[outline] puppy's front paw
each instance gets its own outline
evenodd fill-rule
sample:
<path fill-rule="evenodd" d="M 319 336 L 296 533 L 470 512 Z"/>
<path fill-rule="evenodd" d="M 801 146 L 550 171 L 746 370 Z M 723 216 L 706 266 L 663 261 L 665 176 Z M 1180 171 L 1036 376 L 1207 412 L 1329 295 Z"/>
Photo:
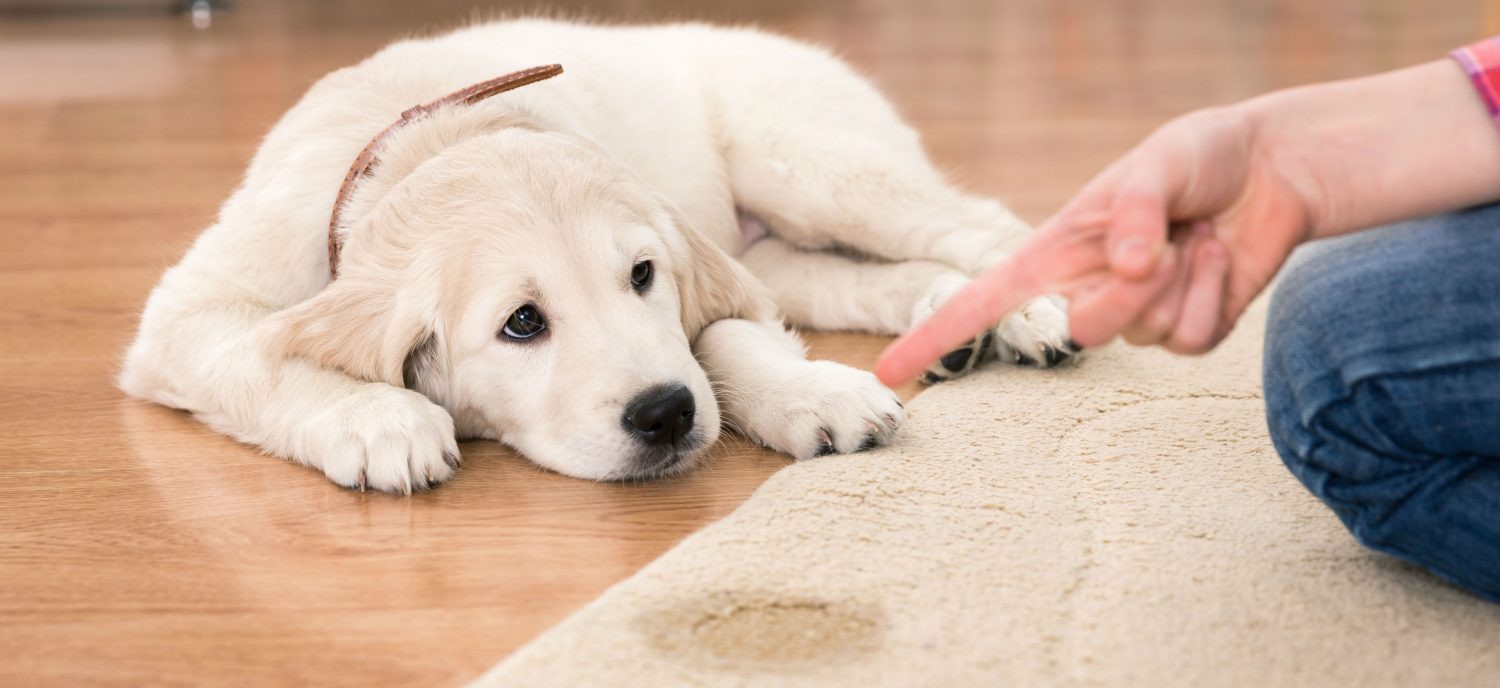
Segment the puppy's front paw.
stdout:
<path fill-rule="evenodd" d="M 370 385 L 310 419 L 304 433 L 298 458 L 312 466 L 322 469 L 331 480 L 343 486 L 363 490 L 367 488 L 406 494 L 427 488 L 451 478 L 460 461 L 452 419 L 449 413 L 417 392 L 383 385 Z"/>
<path fill-rule="evenodd" d="M 867 450 L 888 443 L 895 435 L 904 419 L 904 410 L 899 400 L 870 373 L 829 361 L 802 362 L 777 387 L 777 394 L 758 404 L 749 405 L 735 423 L 742 432 L 770 448 L 791 455 L 799 460 L 835 453 L 850 453 Z"/>
<path fill-rule="evenodd" d="M 967 343 L 947 353 L 923 372 L 922 381 L 927 384 L 933 384 L 957 378 L 970 373 L 983 362 L 991 351 L 994 339 L 992 332 L 986 330 Z M 912 316 L 911 328 L 915 327 L 926 320 L 964 286 L 966 280 L 956 276 L 945 276 L 937 280 L 930 286 L 926 295 L 917 301 Z"/>
<path fill-rule="evenodd" d="M 1069 338 L 1066 303 L 1058 297 L 1044 296 L 1031 301 L 1000 323 L 995 329 L 997 355 L 1004 362 L 1048 368 L 1068 361 L 1082 349 Z"/>

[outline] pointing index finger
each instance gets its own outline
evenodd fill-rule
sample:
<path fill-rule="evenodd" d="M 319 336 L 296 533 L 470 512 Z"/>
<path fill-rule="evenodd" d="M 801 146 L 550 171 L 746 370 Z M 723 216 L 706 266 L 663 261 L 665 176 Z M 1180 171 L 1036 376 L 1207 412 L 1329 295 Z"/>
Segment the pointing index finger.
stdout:
<path fill-rule="evenodd" d="M 1010 313 L 1038 296 L 1067 291 L 1076 281 L 1108 269 L 1103 243 L 1108 216 L 1102 213 L 1083 213 L 1069 218 L 1055 217 L 1034 233 L 1024 246 L 1005 260 L 975 278 L 927 320 L 891 344 L 882 354 L 876 365 L 876 375 L 885 384 L 895 386 L 912 380 L 941 356 L 966 343 L 978 333 L 993 326 Z"/>
<path fill-rule="evenodd" d="M 876 375 L 885 385 L 894 387 L 914 379 L 929 365 L 943 355 L 972 339 L 977 333 L 991 326 L 1009 313 L 1042 293 L 1040 282 L 1013 259 L 1008 259 L 981 274 L 962 289 L 944 306 L 916 328 L 896 340 L 884 351 L 876 365 Z"/>

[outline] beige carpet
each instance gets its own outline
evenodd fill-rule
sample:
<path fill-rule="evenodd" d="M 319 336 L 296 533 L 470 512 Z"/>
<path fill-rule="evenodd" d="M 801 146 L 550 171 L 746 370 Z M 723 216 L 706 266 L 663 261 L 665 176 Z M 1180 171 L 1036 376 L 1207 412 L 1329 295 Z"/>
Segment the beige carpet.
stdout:
<path fill-rule="evenodd" d="M 997 366 L 958 382 L 933 387 L 913 401 L 902 442 L 875 453 L 813 460 L 781 470 L 732 516 L 704 529 L 499 665 L 478 683 L 496 686 L 852 685 L 859 686 L 1130 685 L 1153 686 L 1500 686 L 1500 606 L 1487 605 L 1406 564 L 1362 550 L 1282 466 L 1265 433 L 1258 379 L 1263 303 L 1225 346 L 1209 358 L 1189 359 L 1117 346 L 1093 353 L 1075 368 L 1050 373 Z"/>

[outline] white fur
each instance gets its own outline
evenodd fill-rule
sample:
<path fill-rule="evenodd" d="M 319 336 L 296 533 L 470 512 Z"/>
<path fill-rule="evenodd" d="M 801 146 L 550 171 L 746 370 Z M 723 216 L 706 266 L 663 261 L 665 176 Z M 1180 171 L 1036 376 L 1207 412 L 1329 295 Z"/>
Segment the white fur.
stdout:
<path fill-rule="evenodd" d="M 844 453 L 889 440 L 902 418 L 898 402 L 867 373 L 830 363 L 806 361 L 800 343 L 780 324 L 776 300 L 797 325 L 891 333 L 905 330 L 967 277 L 1001 257 L 1001 244 L 1026 228 L 998 203 L 960 194 L 930 166 L 914 133 L 873 88 L 824 51 L 759 32 L 692 25 L 605 29 L 544 20 L 481 25 L 434 38 L 401 42 L 321 80 L 272 130 L 218 218 L 152 293 L 120 381 L 131 395 L 188 410 L 221 432 L 323 471 L 335 482 L 402 492 L 443 481 L 456 464 L 455 436 L 495 438 L 555 471 L 591 479 L 619 479 L 683 470 L 717 437 L 720 421 L 799 459 L 833 449 Z M 345 246 L 339 279 L 329 283 L 324 234 L 333 199 L 349 163 L 367 142 L 406 108 L 500 74 L 548 62 L 563 63 L 565 75 L 469 106 L 448 109 L 404 128 L 383 147 L 372 175 L 357 186 L 344 215 Z M 633 394 L 656 384 L 683 384 L 695 397 L 695 430 L 670 452 L 675 464 L 660 470 L 644 465 L 620 418 Z M 1042 347 L 1067 339 L 1057 306 L 1041 302 L 997 330 L 1008 346 L 1037 360 Z M 511 313 L 526 303 L 538 304 L 550 324 L 544 340 L 518 343 L 496 335 Z M 764 222 L 773 235 L 754 244 L 745 255 L 736 208 Z M 658 279 L 643 295 L 629 285 L 632 265 L 650 259 Z"/>

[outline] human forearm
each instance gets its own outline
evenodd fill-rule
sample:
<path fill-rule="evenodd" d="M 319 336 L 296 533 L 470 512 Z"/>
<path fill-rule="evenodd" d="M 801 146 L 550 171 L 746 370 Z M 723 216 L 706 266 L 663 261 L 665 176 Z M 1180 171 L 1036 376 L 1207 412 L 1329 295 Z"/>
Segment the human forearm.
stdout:
<path fill-rule="evenodd" d="M 1381 75 L 1276 92 L 1240 105 L 1250 122 L 1255 140 L 1251 148 L 1305 199 L 1312 238 L 1329 236 L 1399 220 L 1462 208 L 1500 199 L 1500 133 L 1464 71 L 1455 62 L 1445 59 Z"/>

